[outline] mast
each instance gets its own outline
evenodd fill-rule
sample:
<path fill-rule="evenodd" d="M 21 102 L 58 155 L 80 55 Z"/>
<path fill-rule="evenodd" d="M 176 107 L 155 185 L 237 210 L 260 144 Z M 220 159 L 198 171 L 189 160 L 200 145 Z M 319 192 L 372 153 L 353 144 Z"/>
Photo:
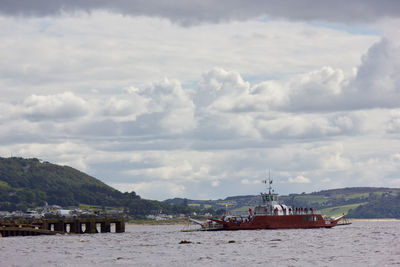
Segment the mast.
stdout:
<path fill-rule="evenodd" d="M 271 185 L 272 183 L 271 177 L 270 170 L 269 168 L 268 179 L 268 202 L 269 206 L 268 208 L 271 213 L 272 213 L 272 202 L 274 201 L 272 191 L 271 193 L 272 187 Z"/>
<path fill-rule="evenodd" d="M 266 189 L 265 193 L 261 193 L 262 201 L 262 203 L 267 205 L 268 211 L 272 212 L 272 205 L 275 200 L 276 202 L 272 188 L 272 182 L 270 170 L 269 168 L 268 175 L 268 179 L 264 180 L 261 181 L 266 184 Z"/>
<path fill-rule="evenodd" d="M 272 181 L 271 183 L 270 169 L 269 170 L 268 183 L 268 187 L 269 195 L 271 195 L 271 191 L 272 187 L 271 188 Z"/>

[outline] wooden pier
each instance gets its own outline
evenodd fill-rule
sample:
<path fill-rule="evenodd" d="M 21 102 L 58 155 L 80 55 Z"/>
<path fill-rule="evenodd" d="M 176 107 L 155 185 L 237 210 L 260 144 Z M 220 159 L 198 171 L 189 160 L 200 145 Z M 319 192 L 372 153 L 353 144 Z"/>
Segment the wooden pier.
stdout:
<path fill-rule="evenodd" d="M 60 217 L 61 218 L 37 219 L 18 219 L 14 220 L 0 221 L 0 236 L 4 237 L 13 236 L 49 235 L 61 234 L 105 233 L 111 232 L 112 228 L 117 233 L 125 232 L 125 223 L 124 218 L 120 217 L 119 218 L 109 217 L 68 218 Z"/>

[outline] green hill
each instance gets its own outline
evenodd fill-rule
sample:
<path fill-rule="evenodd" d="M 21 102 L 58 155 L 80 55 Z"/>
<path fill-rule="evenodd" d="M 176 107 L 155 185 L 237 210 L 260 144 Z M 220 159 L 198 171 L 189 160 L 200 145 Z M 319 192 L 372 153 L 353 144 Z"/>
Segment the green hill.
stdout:
<path fill-rule="evenodd" d="M 374 195 L 370 202 L 366 203 L 367 204 L 356 206 L 358 207 L 353 208 L 348 211 L 348 217 L 357 218 L 400 218 L 400 193 L 397 192 L 397 194 L 392 191 L 379 195 Z"/>
<path fill-rule="evenodd" d="M 312 207 L 317 210 L 320 210 L 322 214 L 335 217 L 344 213 L 350 218 L 400 218 L 400 189 L 396 188 L 357 187 L 348 188 L 325 190 L 308 194 L 304 193 L 300 194 L 291 194 L 287 196 L 280 196 L 280 200 L 288 205 L 292 205 L 296 207 Z M 210 207 L 216 210 L 223 210 L 227 209 L 233 212 L 246 212 L 248 208 L 260 204 L 260 196 L 239 196 L 229 197 L 222 200 L 196 200 L 184 199 L 191 206 Z M 166 201 L 169 203 L 182 203 L 183 199 L 171 199 Z"/>
<path fill-rule="evenodd" d="M 67 166 L 61 166 L 41 161 L 35 158 L 27 159 L 14 157 L 10 158 L 0 158 L 0 210 L 23 210 L 39 206 L 43 206 L 46 202 L 50 205 L 71 206 L 76 206 L 84 204 L 85 206 L 112 207 L 121 209 L 126 213 L 133 216 L 138 217 L 163 211 L 170 214 L 181 213 L 189 213 L 194 210 L 186 205 L 173 205 L 157 201 L 141 199 L 135 192 L 123 193 L 105 184 L 99 180 L 75 169 Z"/>
<path fill-rule="evenodd" d="M 347 188 L 326 190 L 309 194 L 294 194 L 283 198 L 287 204 L 293 196 L 295 205 L 313 207 L 320 210 L 324 214 L 331 216 L 338 216 L 344 213 L 350 218 L 400 218 L 400 214 L 394 215 L 394 212 L 389 212 L 389 210 L 400 210 L 400 201 L 396 201 L 396 197 L 400 197 L 400 189 L 398 188 L 370 187 L 355 187 L 351 188 Z M 386 208 L 377 209 L 380 205 L 381 206 Z"/>
<path fill-rule="evenodd" d="M 42 162 L 37 159 L 9 158 L 0 158 L 0 202 L 9 202 L 15 204 L 23 204 L 29 206 L 37 206 L 42 205 L 46 202 L 50 204 L 55 204 L 63 206 L 76 205 L 83 203 L 97 205 L 117 205 L 122 193 L 94 178 L 75 169 L 65 166 L 60 166 L 46 162 Z"/>

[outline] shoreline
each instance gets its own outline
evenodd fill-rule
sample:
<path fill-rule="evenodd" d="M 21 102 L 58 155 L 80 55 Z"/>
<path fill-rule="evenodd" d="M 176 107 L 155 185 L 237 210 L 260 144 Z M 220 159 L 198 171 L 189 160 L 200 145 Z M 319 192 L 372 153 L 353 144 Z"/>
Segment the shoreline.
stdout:
<path fill-rule="evenodd" d="M 126 226 L 131 227 L 151 226 L 187 226 L 188 224 L 186 223 L 126 223 Z M 189 224 L 191 225 L 196 225 L 194 224 Z"/>
<path fill-rule="evenodd" d="M 345 218 L 351 221 L 400 221 L 400 219 L 392 218 L 379 218 L 369 219 L 365 218 L 367 219 L 359 218 Z"/>
<path fill-rule="evenodd" d="M 128 226 L 149 226 L 172 225 L 170 226 L 176 225 L 176 226 L 180 225 L 184 226 L 185 225 L 197 225 L 193 223 L 181 221 L 182 222 L 173 221 L 169 222 L 165 221 L 163 222 L 126 222 L 127 227 Z M 362 218 L 345 218 L 348 220 L 352 222 L 382 222 L 399 221 L 400 223 L 400 219 L 392 218 L 378 218 L 374 219 Z"/>
<path fill-rule="evenodd" d="M 182 225 L 195 224 L 188 221 L 160 221 L 162 222 L 154 221 L 151 221 L 147 222 L 126 222 L 124 223 L 128 226 L 138 226 L 155 225 L 153 226 L 162 225 Z"/>

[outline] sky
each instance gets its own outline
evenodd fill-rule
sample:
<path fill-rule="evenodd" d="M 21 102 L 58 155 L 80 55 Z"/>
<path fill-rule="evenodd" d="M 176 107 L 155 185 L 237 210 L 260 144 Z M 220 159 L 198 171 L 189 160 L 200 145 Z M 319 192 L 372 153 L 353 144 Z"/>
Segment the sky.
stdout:
<path fill-rule="evenodd" d="M 394 0 L 314 1 L 310 0 L 262 1 L 227 0 L 215 1 L 172 0 L 168 1 L 86 0 L 0 0 L 0 156 L 34 158 L 79 169 L 124 192 L 134 191 L 143 198 L 161 200 L 177 197 L 196 199 L 217 199 L 237 195 L 257 194 L 265 189 L 261 181 L 267 177 L 270 169 L 275 190 L 282 194 L 309 192 L 354 186 L 400 187 L 400 1 Z"/>

